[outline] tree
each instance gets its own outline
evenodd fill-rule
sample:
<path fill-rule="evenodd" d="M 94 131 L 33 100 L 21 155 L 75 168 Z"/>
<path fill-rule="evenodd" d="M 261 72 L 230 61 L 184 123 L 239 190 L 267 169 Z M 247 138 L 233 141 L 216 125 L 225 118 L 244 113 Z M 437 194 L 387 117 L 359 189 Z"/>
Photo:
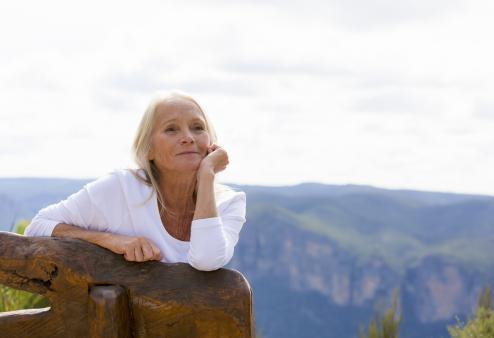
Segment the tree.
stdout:
<path fill-rule="evenodd" d="M 40 295 L 20 290 L 18 290 L 1 285 L 0 286 L 0 312 L 17 310 L 22 309 L 38 308 L 50 306 L 49 305 L 48 299 Z M 19 234 L 23 234 L 25 229 L 30 222 L 26 220 L 21 220 L 15 224 L 15 231 Z"/>
<path fill-rule="evenodd" d="M 489 287 L 485 287 L 480 294 L 476 311 L 474 315 L 464 326 L 460 323 L 455 326 L 448 326 L 448 331 L 452 338 L 490 338 L 494 337 L 494 310 L 492 305 L 491 288 Z"/>
<path fill-rule="evenodd" d="M 359 335 L 360 338 L 399 338 L 399 328 L 402 318 L 401 310 L 399 303 L 399 290 L 395 289 L 393 293 L 391 305 L 383 312 L 385 313 L 379 312 L 375 315 L 375 318 L 371 320 L 367 330 L 367 334 L 366 335 L 365 330 L 361 329 Z"/>

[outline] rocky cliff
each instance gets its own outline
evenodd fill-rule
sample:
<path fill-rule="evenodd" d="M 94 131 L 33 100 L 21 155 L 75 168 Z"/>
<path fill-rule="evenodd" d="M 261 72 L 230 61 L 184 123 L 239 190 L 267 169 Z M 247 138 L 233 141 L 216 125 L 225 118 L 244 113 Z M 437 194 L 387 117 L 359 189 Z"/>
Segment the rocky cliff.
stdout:
<path fill-rule="evenodd" d="M 359 327 L 367 324 L 376 308 L 384 307 L 390 300 L 394 289 L 399 288 L 404 317 L 401 338 L 447 337 L 446 325 L 456 324 L 456 317 L 465 318 L 475 307 L 478 294 L 484 285 L 494 285 L 494 197 L 461 195 L 428 192 L 387 190 L 360 186 L 332 186 L 316 184 L 304 184 L 291 187 L 266 187 L 236 186 L 247 192 L 248 206 L 247 219 L 234 255 L 229 267 L 243 271 L 253 287 L 257 325 L 265 338 L 311 337 L 356 337 Z M 0 229 L 7 230 L 13 219 L 30 218 L 42 207 L 66 197 L 80 188 L 87 181 L 30 179 L 4 180 L 0 181 Z"/>

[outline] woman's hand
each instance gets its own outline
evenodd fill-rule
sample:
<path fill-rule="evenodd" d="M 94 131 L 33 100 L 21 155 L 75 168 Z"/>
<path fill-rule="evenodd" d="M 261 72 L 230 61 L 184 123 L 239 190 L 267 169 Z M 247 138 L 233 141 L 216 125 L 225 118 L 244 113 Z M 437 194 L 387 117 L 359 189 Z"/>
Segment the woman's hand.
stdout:
<path fill-rule="evenodd" d="M 123 254 L 125 259 L 128 261 L 142 262 L 152 260 L 161 260 L 161 254 L 159 248 L 149 239 L 142 237 L 138 237 L 115 234 L 109 234 L 108 238 L 104 242 L 104 247 L 118 254 Z"/>
<path fill-rule="evenodd" d="M 201 163 L 199 167 L 198 174 L 199 176 L 205 173 L 214 175 L 219 172 L 224 170 L 229 163 L 228 156 L 227 152 L 223 148 L 216 144 L 212 144 L 208 149 L 208 155 L 202 159 Z"/>
<path fill-rule="evenodd" d="M 128 236 L 106 232 L 93 231 L 69 224 L 60 223 L 53 229 L 52 236 L 56 237 L 77 238 L 98 245 L 118 254 L 123 254 L 125 259 L 129 261 L 136 261 L 141 262 L 149 260 L 161 260 L 161 256 L 159 248 L 150 240 L 143 237 L 138 237 Z"/>

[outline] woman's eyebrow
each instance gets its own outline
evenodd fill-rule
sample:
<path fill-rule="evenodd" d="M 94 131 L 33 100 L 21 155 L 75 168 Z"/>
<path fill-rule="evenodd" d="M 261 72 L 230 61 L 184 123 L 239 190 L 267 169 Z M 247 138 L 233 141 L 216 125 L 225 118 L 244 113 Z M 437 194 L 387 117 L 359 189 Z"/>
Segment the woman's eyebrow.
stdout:
<path fill-rule="evenodd" d="M 173 119 L 166 120 L 161 122 L 161 125 L 168 124 L 166 123 L 172 122 L 176 120 L 176 118 L 171 118 Z"/>
<path fill-rule="evenodd" d="M 175 122 L 177 119 L 175 118 L 171 118 L 173 119 L 166 120 L 160 123 L 162 124 L 159 125 L 164 125 L 171 122 Z M 194 118 L 190 121 L 193 122 L 200 122 L 204 124 L 206 122 L 203 119 L 199 118 Z"/>

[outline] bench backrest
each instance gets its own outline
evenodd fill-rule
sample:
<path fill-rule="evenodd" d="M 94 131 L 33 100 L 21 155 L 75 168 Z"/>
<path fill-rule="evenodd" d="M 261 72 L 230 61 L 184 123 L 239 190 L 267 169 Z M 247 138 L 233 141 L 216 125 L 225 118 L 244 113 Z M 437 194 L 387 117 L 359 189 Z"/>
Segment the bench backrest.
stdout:
<path fill-rule="evenodd" d="M 47 297 L 51 304 L 50 308 L 14 311 L 0 313 L 0 337 L 146 337 L 189 338 L 200 337 L 251 338 L 255 337 L 251 289 L 246 279 L 237 271 L 225 269 L 209 272 L 198 271 L 184 263 L 167 264 L 154 261 L 140 263 L 127 261 L 122 257 L 96 245 L 79 240 L 45 237 L 28 237 L 6 232 L 0 232 L 0 284 L 19 289 L 37 293 Z"/>

